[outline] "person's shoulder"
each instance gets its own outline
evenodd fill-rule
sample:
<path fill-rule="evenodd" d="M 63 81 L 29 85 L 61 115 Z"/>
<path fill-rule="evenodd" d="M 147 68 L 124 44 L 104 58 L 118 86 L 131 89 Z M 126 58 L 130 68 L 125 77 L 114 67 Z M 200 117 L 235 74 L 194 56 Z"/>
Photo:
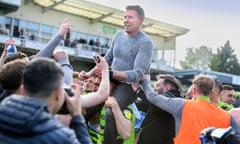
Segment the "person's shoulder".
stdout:
<path fill-rule="evenodd" d="M 142 32 L 139 32 L 138 36 L 139 34 L 139 40 L 142 42 L 148 42 L 152 44 L 153 46 L 153 42 L 150 36 L 144 32 L 140 31 Z"/>
<path fill-rule="evenodd" d="M 115 35 L 115 36 L 120 35 L 126 34 L 125 33 L 125 31 L 124 30 L 120 30 L 116 32 Z"/>
<path fill-rule="evenodd" d="M 59 143 L 69 143 L 74 141 L 77 140 L 76 136 L 73 130 L 63 125 L 57 121 L 53 120 L 52 122 L 56 121 L 55 122 L 48 126 L 51 127 L 52 127 L 52 132 L 51 130 L 46 133 L 45 132 L 45 137 L 49 139 L 49 140 L 51 139 L 53 141 L 57 141 Z"/>

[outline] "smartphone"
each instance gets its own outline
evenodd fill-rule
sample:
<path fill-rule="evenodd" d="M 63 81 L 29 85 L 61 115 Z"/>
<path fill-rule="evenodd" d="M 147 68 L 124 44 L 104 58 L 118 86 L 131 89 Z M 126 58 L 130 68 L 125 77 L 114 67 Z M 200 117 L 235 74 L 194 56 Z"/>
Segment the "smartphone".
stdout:
<path fill-rule="evenodd" d="M 100 56 L 98 55 L 94 56 L 93 57 L 95 62 L 98 63 L 100 62 Z"/>

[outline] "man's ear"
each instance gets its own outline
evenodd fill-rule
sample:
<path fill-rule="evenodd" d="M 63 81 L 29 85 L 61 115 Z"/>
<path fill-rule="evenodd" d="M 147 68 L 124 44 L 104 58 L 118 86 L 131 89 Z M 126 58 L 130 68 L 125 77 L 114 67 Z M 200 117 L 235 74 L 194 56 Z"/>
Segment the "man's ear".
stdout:
<path fill-rule="evenodd" d="M 54 94 L 54 99 L 58 101 L 60 99 L 61 95 L 61 90 L 62 92 L 61 88 L 58 88 L 54 91 L 53 96 Z"/>

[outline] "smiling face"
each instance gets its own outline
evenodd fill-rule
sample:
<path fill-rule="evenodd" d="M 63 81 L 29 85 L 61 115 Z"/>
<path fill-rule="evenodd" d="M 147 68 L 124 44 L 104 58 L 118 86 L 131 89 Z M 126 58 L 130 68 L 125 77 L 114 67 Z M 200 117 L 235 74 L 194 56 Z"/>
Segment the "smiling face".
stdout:
<path fill-rule="evenodd" d="M 128 10 L 125 12 L 124 19 L 124 26 L 125 30 L 128 34 L 130 36 L 135 36 L 140 30 L 141 26 L 143 22 L 143 18 L 139 17 L 137 12 L 134 10 Z"/>
<path fill-rule="evenodd" d="M 220 99 L 220 100 L 226 103 L 231 105 L 232 104 L 233 104 L 235 100 L 234 96 L 235 92 L 234 90 L 224 90 L 221 92 Z"/>

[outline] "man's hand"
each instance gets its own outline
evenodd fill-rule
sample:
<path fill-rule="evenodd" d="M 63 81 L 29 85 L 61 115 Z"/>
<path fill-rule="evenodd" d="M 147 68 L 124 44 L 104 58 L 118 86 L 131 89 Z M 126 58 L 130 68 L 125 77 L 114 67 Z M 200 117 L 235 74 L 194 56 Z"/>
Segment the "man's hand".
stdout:
<path fill-rule="evenodd" d="M 55 50 L 53 53 L 53 55 L 56 61 L 58 61 L 62 59 L 67 57 L 68 55 L 66 51 L 64 50 Z"/>
<path fill-rule="evenodd" d="M 151 78 L 150 74 L 146 74 L 143 76 L 143 80 L 147 80 L 150 81 L 151 79 Z"/>
<path fill-rule="evenodd" d="M 114 97 L 108 97 L 108 98 L 105 102 L 105 106 L 107 107 L 111 107 L 112 109 L 119 108 L 119 107 L 118 103 Z"/>
<path fill-rule="evenodd" d="M 11 38 L 10 38 L 5 41 L 5 45 L 4 50 L 6 51 L 8 46 L 14 44 L 15 44 L 15 40 Z"/>
<path fill-rule="evenodd" d="M 89 78 L 91 76 L 87 73 L 89 72 L 81 71 L 79 74 L 79 79 L 81 80 L 85 80 Z"/>
<path fill-rule="evenodd" d="M 95 71 L 96 74 L 98 71 L 98 69 L 102 71 L 104 70 L 108 70 L 108 64 L 105 59 L 104 57 L 98 56 L 97 56 L 99 60 L 99 62 L 97 64 L 97 69 Z"/>
<path fill-rule="evenodd" d="M 139 82 L 132 82 L 131 84 L 131 88 L 132 87 L 135 92 L 140 86 Z"/>
<path fill-rule="evenodd" d="M 67 107 L 71 115 L 71 116 L 75 116 L 83 114 L 82 113 L 82 108 L 80 94 L 80 87 L 76 84 L 72 84 L 71 89 L 74 95 L 74 96 L 71 97 L 66 94 L 65 96 L 65 100 L 67 105 Z"/>
<path fill-rule="evenodd" d="M 65 34 L 70 31 L 71 28 L 69 23 L 68 22 L 68 18 L 65 18 L 62 22 L 59 28 L 59 34 L 62 35 L 63 38 Z"/>

